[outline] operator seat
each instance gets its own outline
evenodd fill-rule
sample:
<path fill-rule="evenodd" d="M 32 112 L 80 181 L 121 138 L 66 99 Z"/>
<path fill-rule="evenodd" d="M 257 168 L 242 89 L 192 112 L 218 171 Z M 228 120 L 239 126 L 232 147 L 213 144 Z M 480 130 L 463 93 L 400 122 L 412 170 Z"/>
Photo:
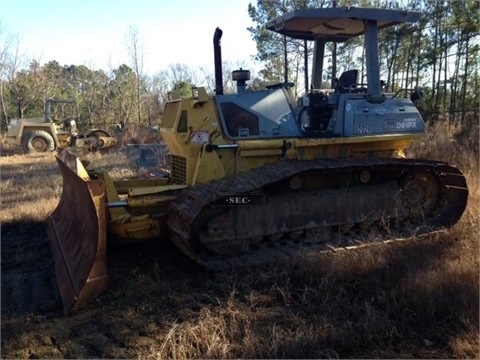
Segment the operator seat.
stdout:
<path fill-rule="evenodd" d="M 353 70 L 348 70 L 342 73 L 340 77 L 337 81 L 337 84 L 335 90 L 336 92 L 345 93 L 350 92 L 354 89 L 355 89 L 358 83 L 357 81 L 358 77 L 358 70 L 356 69 L 351 69 Z"/>

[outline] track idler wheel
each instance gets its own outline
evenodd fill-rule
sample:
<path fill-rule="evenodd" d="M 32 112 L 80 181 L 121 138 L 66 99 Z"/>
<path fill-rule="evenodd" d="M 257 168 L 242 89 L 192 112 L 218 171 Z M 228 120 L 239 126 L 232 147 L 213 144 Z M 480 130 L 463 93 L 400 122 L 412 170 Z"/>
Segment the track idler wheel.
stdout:
<path fill-rule="evenodd" d="M 436 207 L 439 199 L 440 187 L 437 179 L 427 172 L 418 172 L 418 173 L 410 175 L 403 181 L 402 186 L 404 203 L 412 219 L 423 218 L 431 214 Z"/>

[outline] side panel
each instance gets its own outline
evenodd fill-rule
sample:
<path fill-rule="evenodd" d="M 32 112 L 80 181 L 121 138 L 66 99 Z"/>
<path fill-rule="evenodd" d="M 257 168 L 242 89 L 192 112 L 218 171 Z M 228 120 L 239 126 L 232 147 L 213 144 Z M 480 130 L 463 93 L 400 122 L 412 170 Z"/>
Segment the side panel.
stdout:
<path fill-rule="evenodd" d="M 231 139 L 253 139 L 286 138 L 297 137 L 301 136 L 297 122 L 287 91 L 283 88 L 270 90 L 251 92 L 246 92 L 237 94 L 216 96 L 216 100 L 223 129 L 225 129 L 224 133 Z"/>
<path fill-rule="evenodd" d="M 343 136 L 348 137 L 389 134 L 420 134 L 424 133 L 425 129 L 424 123 L 418 111 L 410 100 L 406 99 L 386 99 L 380 103 L 374 103 L 370 102 L 366 99 L 357 99 L 347 98 L 344 107 L 345 120 Z"/>

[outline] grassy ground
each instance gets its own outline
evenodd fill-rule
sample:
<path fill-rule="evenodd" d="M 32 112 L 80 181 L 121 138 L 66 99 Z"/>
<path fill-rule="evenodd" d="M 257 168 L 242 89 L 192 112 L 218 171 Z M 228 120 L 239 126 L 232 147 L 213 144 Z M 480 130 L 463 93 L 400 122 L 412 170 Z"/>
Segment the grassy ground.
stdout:
<path fill-rule="evenodd" d="M 469 204 L 460 222 L 450 231 L 430 239 L 350 251 L 331 256 L 312 257 L 277 266 L 259 267 L 251 271 L 208 274 L 172 260 L 169 244 L 156 243 L 110 248 L 108 260 L 112 282 L 108 290 L 94 302 L 72 316 L 64 317 L 54 279 L 53 266 L 43 221 L 56 205 L 61 191 L 61 180 L 52 155 L 16 155 L 4 150 L 0 160 L 1 171 L 2 275 L 2 325 L 1 358 L 369 358 L 479 358 L 479 270 L 480 186 L 478 163 L 478 127 L 464 128 L 440 122 L 430 128 L 426 138 L 412 145 L 408 151 L 408 157 L 425 157 L 455 163 L 466 174 L 470 192 Z M 121 152 L 86 156 L 98 167 L 103 167 L 115 174 L 128 176 L 128 162 Z"/>

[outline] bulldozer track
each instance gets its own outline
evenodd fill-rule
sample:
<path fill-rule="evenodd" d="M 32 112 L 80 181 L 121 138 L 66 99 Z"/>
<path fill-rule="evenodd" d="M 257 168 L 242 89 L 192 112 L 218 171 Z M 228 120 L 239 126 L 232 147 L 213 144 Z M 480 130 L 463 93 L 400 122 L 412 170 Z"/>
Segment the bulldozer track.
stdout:
<path fill-rule="evenodd" d="M 403 241 L 428 235 L 441 231 L 453 225 L 460 217 L 466 205 L 468 194 L 466 180 L 458 169 L 443 162 L 411 159 L 375 159 L 333 160 L 325 159 L 309 161 L 286 160 L 254 169 L 245 174 L 231 177 L 205 185 L 197 185 L 183 191 L 171 206 L 171 215 L 167 223 L 170 229 L 172 241 L 190 258 L 207 270 L 215 271 L 256 265 L 316 254 L 326 254 L 361 248 L 375 244 L 383 244 Z M 285 238 L 273 244 L 263 241 L 253 249 L 228 255 L 213 254 L 198 245 L 198 230 L 204 221 L 201 216 L 215 207 L 215 202 L 223 199 L 230 194 L 242 194 L 257 193 L 270 184 L 288 179 L 295 175 L 315 170 L 326 176 L 334 176 L 338 174 L 358 173 L 367 169 L 372 172 L 383 174 L 399 174 L 406 175 L 421 172 L 428 172 L 438 181 L 440 192 L 436 207 L 423 223 L 410 224 L 406 226 L 372 226 L 367 229 L 359 229 L 343 232 L 338 224 L 332 224 L 337 229 L 326 242 L 311 243 L 303 237 L 292 239 Z"/>

